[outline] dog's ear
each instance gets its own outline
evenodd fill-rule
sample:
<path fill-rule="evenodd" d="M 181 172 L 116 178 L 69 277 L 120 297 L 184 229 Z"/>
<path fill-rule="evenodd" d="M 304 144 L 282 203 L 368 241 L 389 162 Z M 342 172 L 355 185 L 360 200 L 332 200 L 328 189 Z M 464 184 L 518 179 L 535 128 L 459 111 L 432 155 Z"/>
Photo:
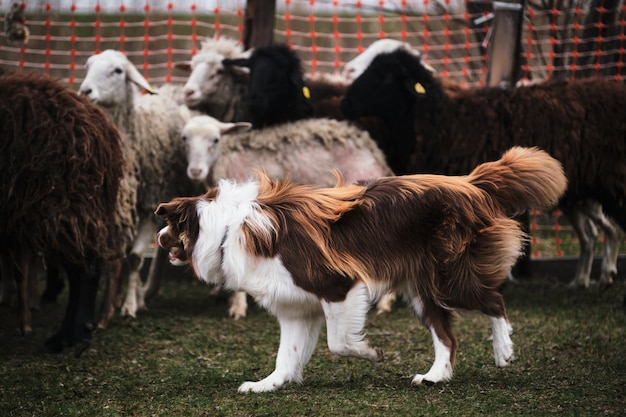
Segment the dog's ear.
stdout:
<path fill-rule="evenodd" d="M 199 197 L 178 197 L 169 202 L 160 204 L 156 209 L 155 214 L 161 216 L 165 216 L 168 224 L 172 225 L 184 223 L 197 217 L 195 204 Z"/>
<path fill-rule="evenodd" d="M 156 215 L 169 217 L 173 215 L 182 211 L 184 205 L 181 198 L 177 198 L 169 202 L 160 204 L 155 211 Z"/>
<path fill-rule="evenodd" d="M 161 216 L 167 215 L 168 211 L 169 212 L 168 208 L 168 204 L 172 204 L 170 203 L 161 203 L 157 208 L 155 211 L 155 214 Z"/>

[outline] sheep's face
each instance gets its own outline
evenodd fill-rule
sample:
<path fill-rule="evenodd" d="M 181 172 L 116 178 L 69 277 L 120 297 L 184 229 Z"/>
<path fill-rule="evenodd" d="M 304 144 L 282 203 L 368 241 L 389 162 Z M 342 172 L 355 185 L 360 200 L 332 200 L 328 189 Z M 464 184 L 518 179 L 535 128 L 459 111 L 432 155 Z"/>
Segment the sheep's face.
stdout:
<path fill-rule="evenodd" d="M 86 76 L 79 89 L 79 94 L 87 97 L 93 102 L 105 107 L 112 107 L 121 103 L 127 100 L 126 81 L 126 59 L 120 52 L 109 50 L 93 56 L 88 59 L 86 64 L 87 72 Z"/>
<path fill-rule="evenodd" d="M 251 70 L 249 88 L 248 100 L 247 104 L 251 114 L 256 118 L 263 120 L 267 118 L 273 107 L 272 103 L 286 103 L 290 101 L 289 90 L 284 87 L 289 84 L 285 84 L 284 80 L 289 80 L 289 74 L 286 67 L 282 65 L 278 62 L 274 62 L 270 59 L 259 57 L 254 60 Z"/>
<path fill-rule="evenodd" d="M 380 117 L 391 123 L 406 115 L 409 108 L 413 108 L 416 102 L 427 97 L 427 90 L 432 84 L 432 76 L 429 69 L 422 63 L 420 58 L 406 51 L 399 49 L 391 53 L 385 53 L 377 56 L 361 75 L 349 87 L 341 104 L 342 113 L 349 119 L 353 120 L 361 117 L 374 116 Z"/>
<path fill-rule="evenodd" d="M 216 148 L 220 140 L 221 136 L 219 129 L 215 123 L 207 118 L 205 121 L 203 116 L 191 118 L 183 129 L 181 137 L 187 147 L 188 164 L 187 171 L 188 176 L 192 181 L 202 182 L 206 181 L 210 167 L 215 159 Z"/>
<path fill-rule="evenodd" d="M 223 79 L 222 75 L 224 68 L 222 64 L 223 56 L 211 53 L 212 54 L 204 53 L 201 60 L 196 58 L 192 59 L 192 71 L 183 89 L 185 103 L 188 107 L 193 109 L 210 99 L 211 95 L 216 94 L 219 84 Z"/>
<path fill-rule="evenodd" d="M 189 120 L 184 127 L 181 135 L 183 140 L 187 146 L 188 163 L 187 172 L 188 177 L 193 181 L 202 182 L 206 181 L 211 167 L 220 154 L 219 144 L 223 134 L 225 134 L 249 130 L 251 126 L 250 123 L 245 122 L 235 123 L 223 123 L 209 116 L 195 116 Z"/>
<path fill-rule="evenodd" d="M 86 63 L 87 73 L 85 78 L 79 89 L 79 94 L 86 96 L 93 102 L 105 107 L 123 106 L 133 98 L 128 96 L 134 93 L 134 87 L 130 87 L 134 84 L 151 93 L 157 92 L 121 52 L 114 50 L 106 50 L 101 53 L 90 57 Z"/>

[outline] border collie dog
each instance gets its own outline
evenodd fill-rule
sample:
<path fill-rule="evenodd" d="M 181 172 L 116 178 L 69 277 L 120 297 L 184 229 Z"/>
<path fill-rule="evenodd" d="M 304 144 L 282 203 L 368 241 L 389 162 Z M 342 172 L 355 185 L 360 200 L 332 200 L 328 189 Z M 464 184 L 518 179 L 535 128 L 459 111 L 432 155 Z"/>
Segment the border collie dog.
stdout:
<path fill-rule="evenodd" d="M 332 353 L 367 359 L 377 364 L 383 361 L 382 351 L 369 346 L 363 331 L 371 301 L 390 290 L 403 294 L 418 317 L 432 335 L 435 354 L 434 364 L 426 374 L 417 374 L 412 381 L 413 385 L 431 384 L 449 380 L 452 376 L 458 342 L 452 331 L 452 323 L 456 309 L 477 310 L 489 316 L 492 324 L 494 357 L 497 367 L 507 366 L 514 358 L 509 326 L 502 295 L 497 291 L 521 253 L 526 237 L 512 216 L 528 209 L 545 209 L 553 207 L 565 191 L 567 182 L 560 163 L 538 148 L 514 147 L 496 161 L 481 164 L 467 176 L 415 175 L 381 178 L 344 186 L 341 182 L 334 188 L 320 188 L 283 181 L 273 181 L 260 172 L 256 180 L 240 183 L 224 180 L 201 196 L 175 199 L 158 207 L 155 213 L 166 217 L 167 226 L 158 233 L 158 243 L 170 252 L 170 260 L 174 265 L 190 264 L 195 274 L 204 281 L 222 285 L 228 289 L 245 291 L 278 319 L 281 332 L 275 370 L 259 382 L 245 382 L 239 388 L 240 392 L 273 391 L 291 382 L 301 382 L 303 369 L 313 353 L 322 324 L 326 322 L 328 347 Z"/>

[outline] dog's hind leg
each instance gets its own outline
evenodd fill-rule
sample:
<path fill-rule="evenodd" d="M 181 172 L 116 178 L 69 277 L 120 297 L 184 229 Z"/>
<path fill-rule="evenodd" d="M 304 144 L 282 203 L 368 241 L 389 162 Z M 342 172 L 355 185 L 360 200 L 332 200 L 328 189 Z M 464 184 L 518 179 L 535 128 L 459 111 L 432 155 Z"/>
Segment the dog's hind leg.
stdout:
<path fill-rule="evenodd" d="M 513 343 L 510 337 L 512 332 L 512 328 L 507 318 L 503 297 L 498 291 L 493 290 L 484 292 L 481 297 L 482 305 L 480 309 L 483 313 L 489 316 L 492 324 L 493 338 L 493 345 L 495 362 L 497 367 L 504 367 L 509 365 L 514 359 Z"/>
<path fill-rule="evenodd" d="M 432 336 L 435 353 L 435 359 L 429 371 L 425 374 L 416 374 L 412 381 L 412 385 L 432 385 L 439 382 L 447 381 L 452 377 L 458 342 L 452 331 L 451 324 L 453 312 L 431 303 L 425 305 L 418 296 L 411 299 L 411 304 L 417 316 L 430 331 Z"/>
<path fill-rule="evenodd" d="M 348 293 L 344 301 L 340 302 L 328 302 L 322 301 L 322 306 L 326 317 L 328 346 L 331 352 L 343 356 L 351 356 L 369 360 L 377 364 L 383 363 L 383 354 L 382 350 L 372 348 L 364 338 L 363 330 L 370 305 L 369 300 L 368 292 L 365 284 L 359 283 L 352 288 Z"/>
<path fill-rule="evenodd" d="M 264 379 L 257 382 L 245 382 L 239 387 L 238 392 L 262 392 L 273 391 L 280 388 L 290 382 L 302 382 L 302 372 L 304 367 L 309 360 L 316 346 L 323 319 L 321 312 L 317 313 L 310 312 L 305 316 L 296 317 L 290 316 L 284 317 L 278 316 L 280 327 L 280 343 L 276 360 L 276 366 L 274 371 Z"/>
<path fill-rule="evenodd" d="M 510 337 L 510 333 L 512 332 L 512 328 L 505 316 L 496 317 L 490 316 L 490 319 L 492 323 L 493 335 L 493 345 L 495 362 L 497 367 L 504 367 L 509 365 L 514 359 L 513 343 Z"/>

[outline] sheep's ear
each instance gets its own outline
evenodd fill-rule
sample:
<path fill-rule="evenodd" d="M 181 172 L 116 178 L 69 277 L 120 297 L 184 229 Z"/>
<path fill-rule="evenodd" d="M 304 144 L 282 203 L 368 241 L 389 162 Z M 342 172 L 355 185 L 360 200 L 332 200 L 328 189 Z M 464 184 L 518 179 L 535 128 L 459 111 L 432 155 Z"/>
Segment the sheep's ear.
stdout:
<path fill-rule="evenodd" d="M 433 74 L 437 72 L 436 71 L 433 67 L 422 60 L 420 58 L 420 62 L 423 67 L 428 71 Z"/>
<path fill-rule="evenodd" d="M 234 73 L 243 74 L 249 74 L 251 65 L 250 59 L 246 58 L 238 58 L 234 59 L 226 58 L 222 60 L 222 65 L 230 68 Z"/>
<path fill-rule="evenodd" d="M 191 62 L 189 61 L 185 61 L 181 62 L 178 62 L 174 64 L 175 68 L 182 70 L 186 72 L 191 72 L 192 70 Z"/>
<path fill-rule="evenodd" d="M 239 133 L 248 131 L 252 128 L 252 124 L 248 122 L 239 122 L 235 123 L 222 123 L 220 126 L 220 130 L 221 134 Z"/>
<path fill-rule="evenodd" d="M 149 84 L 149 83 L 139 72 L 134 65 L 128 62 L 127 69 L 127 75 L 130 81 L 134 83 L 143 89 L 152 94 L 157 94 L 157 90 Z"/>
<path fill-rule="evenodd" d="M 250 59 L 244 58 L 233 58 L 235 59 L 228 58 L 224 58 L 221 63 L 225 66 L 232 66 L 245 67 L 250 68 L 251 64 Z"/>

